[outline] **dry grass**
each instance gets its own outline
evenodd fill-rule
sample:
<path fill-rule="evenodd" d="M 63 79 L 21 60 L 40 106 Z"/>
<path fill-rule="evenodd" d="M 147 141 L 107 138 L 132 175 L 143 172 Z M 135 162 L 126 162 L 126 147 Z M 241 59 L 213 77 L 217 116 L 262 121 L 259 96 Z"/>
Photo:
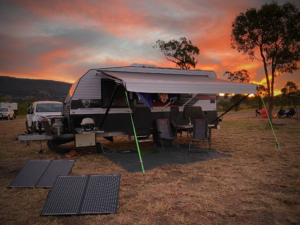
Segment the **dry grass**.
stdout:
<path fill-rule="evenodd" d="M 11 224 L 153 224 L 300 224 L 300 156 L 299 145 L 300 121 L 296 119 L 274 119 L 275 123 L 285 124 L 277 127 L 275 131 L 283 153 L 282 155 L 274 149 L 275 143 L 273 135 L 266 120 L 254 117 L 253 113 L 241 113 L 239 114 L 229 114 L 224 117 L 220 130 L 213 130 L 213 148 L 220 152 L 230 154 L 234 157 L 223 159 L 218 159 L 182 165 L 165 166 L 146 171 L 146 181 L 141 172 L 130 174 L 120 167 L 108 160 L 105 156 L 96 154 L 93 148 L 80 150 L 73 170 L 73 175 L 90 174 L 121 174 L 122 179 L 120 188 L 118 213 L 109 215 L 43 217 L 39 216 L 46 200 L 49 189 L 6 189 L 8 185 L 28 160 L 39 159 L 55 159 L 64 157 L 48 149 L 43 142 L 44 154 L 38 154 L 39 146 L 38 142 L 25 146 L 18 142 L 13 142 L 13 138 L 24 130 L 24 123 L 21 119 L 8 123 L 0 121 L 0 191 L 1 195 L 0 204 L 0 223 Z M 129 141 L 121 138 L 117 143 L 104 143 L 117 149 L 134 148 L 134 141 Z M 183 138 L 181 142 L 187 141 Z"/>

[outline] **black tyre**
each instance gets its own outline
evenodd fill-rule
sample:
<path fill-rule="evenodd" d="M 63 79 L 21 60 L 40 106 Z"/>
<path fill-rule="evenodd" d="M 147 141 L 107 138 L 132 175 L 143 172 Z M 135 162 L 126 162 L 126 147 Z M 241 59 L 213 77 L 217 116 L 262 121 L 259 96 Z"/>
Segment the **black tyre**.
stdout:
<path fill-rule="evenodd" d="M 27 134 L 30 134 L 31 132 L 28 127 L 28 124 L 27 119 L 25 123 Z"/>
<path fill-rule="evenodd" d="M 36 122 L 34 122 L 32 123 L 31 132 L 32 134 L 36 133 Z"/>
<path fill-rule="evenodd" d="M 9 118 L 9 116 L 7 116 L 6 119 L 7 121 Z"/>
<path fill-rule="evenodd" d="M 74 140 L 59 140 L 51 139 L 53 140 L 48 140 L 47 143 L 48 148 L 59 153 L 63 154 L 67 153 L 72 149 L 66 148 L 61 148 L 60 145 L 68 143 Z"/>

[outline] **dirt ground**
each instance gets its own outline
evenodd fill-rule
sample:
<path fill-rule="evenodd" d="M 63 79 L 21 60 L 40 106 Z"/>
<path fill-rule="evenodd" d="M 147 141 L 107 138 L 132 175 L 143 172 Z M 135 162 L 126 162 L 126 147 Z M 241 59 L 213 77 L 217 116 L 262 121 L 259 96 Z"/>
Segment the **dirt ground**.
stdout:
<path fill-rule="evenodd" d="M 267 120 L 254 116 L 254 113 L 233 113 L 226 115 L 221 123 L 221 129 L 212 131 L 213 142 L 211 147 L 222 153 L 231 154 L 232 158 L 210 160 L 183 165 L 164 166 L 146 171 L 145 178 L 141 172 L 131 174 L 112 162 L 92 148 L 80 150 L 78 155 L 73 158 L 77 160 L 71 174 L 76 175 L 105 174 L 121 174 L 121 181 L 117 214 L 106 215 L 41 217 L 40 213 L 45 203 L 49 189 L 7 189 L 7 187 L 28 160 L 49 159 L 66 159 L 65 156 L 52 151 L 46 147 L 46 142 L 43 142 L 43 154 L 37 153 L 39 149 L 39 142 L 34 142 L 28 146 L 12 139 L 25 131 L 24 119 L 19 119 L 12 121 L 0 121 L 0 224 L 157 224 L 300 224 L 300 122 L 297 118 L 287 119 L 274 119 L 275 130 L 282 152 L 282 156 L 276 147 L 272 131 L 269 127 Z M 134 141 L 129 141 L 124 138 L 120 138 L 114 143 L 105 142 L 105 145 L 117 149 L 134 148 Z M 181 143 L 187 142 L 184 134 Z"/>

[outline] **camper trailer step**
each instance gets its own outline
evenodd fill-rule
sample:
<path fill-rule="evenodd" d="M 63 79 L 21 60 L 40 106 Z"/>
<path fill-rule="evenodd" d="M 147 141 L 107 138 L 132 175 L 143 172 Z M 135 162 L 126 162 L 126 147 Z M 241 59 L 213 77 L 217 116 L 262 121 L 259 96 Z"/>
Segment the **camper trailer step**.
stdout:
<path fill-rule="evenodd" d="M 137 136 L 138 142 L 148 142 L 152 141 L 152 139 L 148 139 L 149 135 L 144 135 L 146 136 Z"/>
<path fill-rule="evenodd" d="M 137 141 L 140 143 L 143 142 L 153 142 L 153 140 L 151 139 L 142 139 Z"/>

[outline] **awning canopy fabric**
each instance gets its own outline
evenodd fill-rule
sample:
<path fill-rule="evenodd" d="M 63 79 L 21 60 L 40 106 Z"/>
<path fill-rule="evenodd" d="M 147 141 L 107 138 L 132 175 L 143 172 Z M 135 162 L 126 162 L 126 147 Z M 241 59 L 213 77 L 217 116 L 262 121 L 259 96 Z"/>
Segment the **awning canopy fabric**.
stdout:
<path fill-rule="evenodd" d="M 123 82 L 126 87 L 128 91 L 136 92 L 149 93 L 203 93 L 207 94 L 226 93 L 245 94 L 256 93 L 256 84 L 251 84 L 237 83 L 233 82 L 209 77 L 205 76 L 189 75 L 167 74 L 155 74 L 139 73 L 117 72 L 103 71 L 99 70 L 104 74 L 113 79 L 117 79 Z"/>

